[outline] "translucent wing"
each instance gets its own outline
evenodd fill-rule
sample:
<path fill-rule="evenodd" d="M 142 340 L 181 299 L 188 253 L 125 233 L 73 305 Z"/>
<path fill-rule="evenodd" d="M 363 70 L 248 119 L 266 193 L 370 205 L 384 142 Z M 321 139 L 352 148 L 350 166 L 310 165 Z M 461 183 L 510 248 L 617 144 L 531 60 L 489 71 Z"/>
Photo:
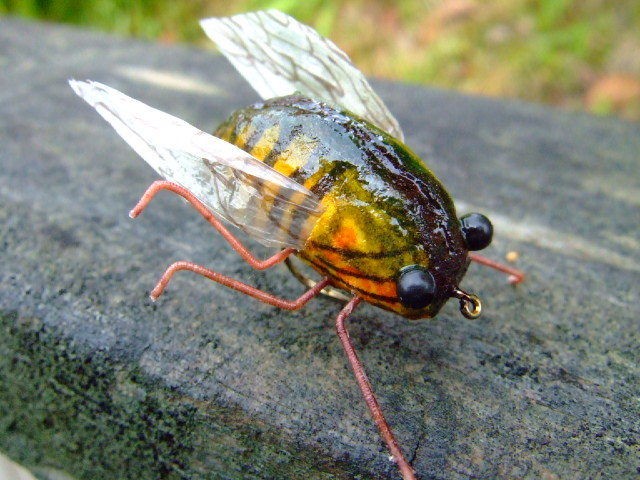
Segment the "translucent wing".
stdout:
<path fill-rule="evenodd" d="M 332 42 L 318 34 L 315 30 L 276 10 L 268 10 L 221 18 L 212 18 L 201 20 L 201 25 L 205 32 L 217 45 L 221 51 L 258 93 L 264 99 L 292 94 L 297 91 L 316 100 L 321 100 L 347 109 L 361 116 L 402 141 L 403 134 L 397 121 L 371 87 L 362 73 L 354 67 L 347 55 Z"/>
<path fill-rule="evenodd" d="M 100 83 L 70 80 L 70 84 L 76 93 L 96 109 L 101 116 L 106 119 L 132 148 L 164 178 L 179 184 L 186 188 L 215 213 L 241 229 L 265 245 L 302 248 L 320 212 L 319 199 L 306 188 L 268 166 L 246 152 L 223 140 L 203 132 L 177 118 L 148 106 Z"/>

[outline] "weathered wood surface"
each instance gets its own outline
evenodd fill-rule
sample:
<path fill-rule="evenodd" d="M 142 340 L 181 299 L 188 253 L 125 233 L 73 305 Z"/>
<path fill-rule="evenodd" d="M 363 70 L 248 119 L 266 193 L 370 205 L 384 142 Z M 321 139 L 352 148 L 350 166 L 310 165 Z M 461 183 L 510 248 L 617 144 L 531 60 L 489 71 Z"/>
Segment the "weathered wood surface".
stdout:
<path fill-rule="evenodd" d="M 0 307 L 0 449 L 28 465 L 54 466 L 81 478 L 390 478 L 396 476 L 345 362 L 332 322 L 341 306 L 320 298 L 298 313 L 281 312 L 189 274 L 180 274 L 155 306 L 145 296 L 165 266 L 178 258 L 198 261 L 281 296 L 296 297 L 302 290 L 281 266 L 260 274 L 252 271 L 196 213 L 174 197 L 163 195 L 135 222 L 126 213 L 155 175 L 66 84 L 68 77 L 96 79 L 210 131 L 234 109 L 256 100 L 256 96 L 223 59 L 209 52 L 137 42 L 54 26 L 0 19 Z M 452 301 L 435 321 L 409 322 L 371 307 L 359 308 L 351 321 L 351 333 L 389 419 L 421 478 L 635 478 L 640 468 L 639 331 L 640 126 L 518 103 L 491 100 L 389 83 L 375 84 L 405 129 L 407 141 L 446 183 L 463 211 L 478 210 L 492 217 L 498 230 L 488 255 L 500 260 L 508 250 L 517 251 L 528 282 L 514 290 L 500 274 L 473 265 L 463 285 L 485 298 L 486 314 L 477 322 L 464 321 Z"/>

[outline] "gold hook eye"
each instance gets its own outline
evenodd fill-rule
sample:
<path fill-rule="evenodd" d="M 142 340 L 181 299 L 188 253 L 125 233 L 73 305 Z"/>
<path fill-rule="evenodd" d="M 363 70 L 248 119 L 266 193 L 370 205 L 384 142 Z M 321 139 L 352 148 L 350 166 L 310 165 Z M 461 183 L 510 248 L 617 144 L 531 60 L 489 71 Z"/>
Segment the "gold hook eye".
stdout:
<path fill-rule="evenodd" d="M 469 294 L 467 299 L 460 299 L 460 310 L 464 317 L 471 320 L 477 319 L 481 315 L 482 309 L 482 304 L 480 299 L 477 295 L 473 294 Z M 472 308 L 469 307 L 472 306 Z"/>
<path fill-rule="evenodd" d="M 472 320 L 477 319 L 481 315 L 482 309 L 482 303 L 479 297 L 474 294 L 470 294 L 458 289 L 455 289 L 453 295 L 460 300 L 460 310 L 463 316 L 468 319 Z"/>

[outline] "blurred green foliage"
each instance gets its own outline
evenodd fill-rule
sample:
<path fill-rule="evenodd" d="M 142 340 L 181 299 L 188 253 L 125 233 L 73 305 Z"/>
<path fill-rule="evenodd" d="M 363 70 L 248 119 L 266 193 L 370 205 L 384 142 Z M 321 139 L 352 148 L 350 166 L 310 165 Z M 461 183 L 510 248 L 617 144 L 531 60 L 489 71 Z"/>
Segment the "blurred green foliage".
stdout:
<path fill-rule="evenodd" d="M 489 95 L 513 97 L 605 114 L 613 113 L 632 119 L 640 119 L 640 2 L 636 0 L 445 0 L 407 0 L 400 2 L 385 0 L 240 0 L 223 2 L 219 0 L 197 0 L 186 2 L 166 0 L 143 0 L 135 2 L 120 0 L 0 0 L 0 13 L 81 25 L 117 33 L 169 42 L 192 42 L 209 46 L 198 26 L 198 19 L 206 16 L 231 14 L 258 9 L 277 8 L 314 27 L 323 34 L 330 37 L 351 56 L 355 64 L 367 74 Z"/>

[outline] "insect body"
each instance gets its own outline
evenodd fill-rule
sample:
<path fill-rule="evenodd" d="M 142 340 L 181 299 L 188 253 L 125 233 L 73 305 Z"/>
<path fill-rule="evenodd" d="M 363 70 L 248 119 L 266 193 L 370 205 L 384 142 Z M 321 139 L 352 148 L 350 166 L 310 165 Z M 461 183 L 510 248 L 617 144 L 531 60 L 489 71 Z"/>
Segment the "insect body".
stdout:
<path fill-rule="evenodd" d="M 236 145 L 307 188 L 321 199 L 323 210 L 298 255 L 321 274 L 331 278 L 332 284 L 347 291 L 355 292 L 367 302 L 412 318 L 433 316 L 456 288 L 468 265 L 467 248 L 450 198 L 438 180 L 406 146 L 372 124 L 354 115 L 297 95 L 270 100 L 238 111 L 216 131 L 215 135 Z M 413 266 L 427 269 L 433 277 L 436 286 L 431 301 L 422 308 L 410 308 L 398 298 L 397 283 L 402 270 Z M 274 220 L 287 229 L 287 214 Z"/>
<path fill-rule="evenodd" d="M 170 266 L 151 293 L 153 300 L 161 294 L 175 272 L 189 270 L 275 306 L 291 310 L 299 309 L 320 292 L 349 300 L 335 321 L 337 332 L 371 414 L 404 479 L 416 478 L 389 428 L 346 331 L 345 320 L 361 300 L 410 318 L 433 317 L 451 296 L 460 300 L 461 312 L 470 319 L 480 315 L 480 299 L 458 287 L 471 259 L 509 273 L 514 284 L 522 280 L 521 273 L 469 252 L 485 248 L 491 242 L 492 228 L 488 218 L 474 213 L 458 219 L 450 197 L 435 176 L 403 142 L 403 135 L 397 122 L 363 76 L 333 43 L 278 11 L 268 11 L 202 21 L 202 27 L 265 101 L 237 111 L 211 136 L 177 118 L 154 109 L 107 86 L 94 82 L 69 81 L 73 89 L 108 121 L 131 147 L 166 180 L 153 183 L 129 215 L 137 217 L 160 190 L 169 190 L 186 198 L 247 262 L 258 269 L 269 268 L 296 255 L 324 277 L 317 283 L 292 270 L 310 289 L 295 300 L 284 300 L 191 262 L 177 262 Z M 266 260 L 257 260 L 223 224 L 220 218 L 267 245 L 283 249 Z"/>

